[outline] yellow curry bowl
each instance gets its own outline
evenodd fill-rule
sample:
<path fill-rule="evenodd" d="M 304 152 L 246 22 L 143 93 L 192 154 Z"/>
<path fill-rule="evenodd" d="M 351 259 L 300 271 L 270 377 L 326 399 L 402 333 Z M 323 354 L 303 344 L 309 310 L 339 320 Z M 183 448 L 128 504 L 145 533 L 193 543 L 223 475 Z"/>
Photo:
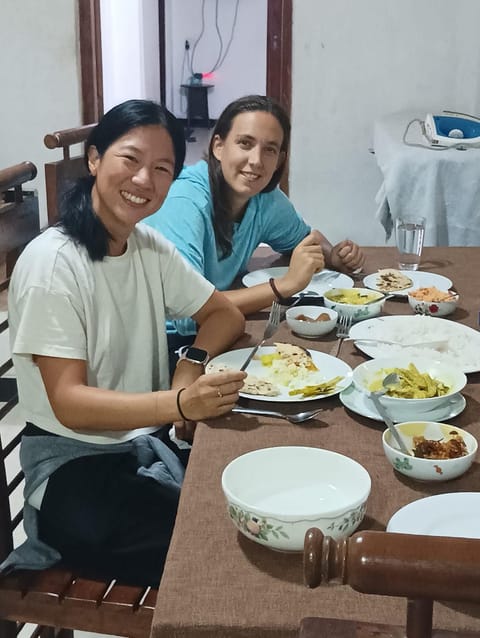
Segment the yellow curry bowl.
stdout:
<path fill-rule="evenodd" d="M 352 317 L 353 321 L 357 321 L 372 318 L 378 316 L 382 310 L 386 299 L 383 293 L 364 288 L 351 288 L 347 289 L 337 288 L 333 288 L 324 292 L 324 303 L 326 307 L 335 310 L 339 315 L 344 316 Z"/>
<path fill-rule="evenodd" d="M 463 372 L 449 363 L 428 357 L 410 356 L 402 354 L 385 357 L 381 357 L 362 363 L 354 369 L 352 379 L 355 386 L 358 390 L 367 394 L 382 389 L 382 381 L 390 372 L 396 372 L 400 377 L 400 383 L 396 386 L 390 386 L 389 392 L 380 396 L 380 400 L 385 407 L 392 410 L 397 414 L 402 413 L 411 415 L 426 410 L 430 410 L 448 402 L 466 386 L 467 378 Z M 412 373 L 410 369 L 412 365 L 421 376 L 417 378 L 416 372 Z"/>
<path fill-rule="evenodd" d="M 449 424 L 426 421 L 413 421 L 396 424 L 395 427 L 400 434 L 408 449 L 420 454 L 426 453 L 430 456 L 439 457 L 455 453 L 462 449 L 462 455 L 452 458 L 423 458 L 416 456 L 408 456 L 397 449 L 394 438 L 388 429 L 384 431 L 382 438 L 384 453 L 394 469 L 404 475 L 417 480 L 428 481 L 445 481 L 453 479 L 465 473 L 471 466 L 476 456 L 478 445 L 477 440 L 468 432 Z M 449 444 L 454 440 L 451 448 Z M 429 446 L 433 440 L 433 446 Z"/>

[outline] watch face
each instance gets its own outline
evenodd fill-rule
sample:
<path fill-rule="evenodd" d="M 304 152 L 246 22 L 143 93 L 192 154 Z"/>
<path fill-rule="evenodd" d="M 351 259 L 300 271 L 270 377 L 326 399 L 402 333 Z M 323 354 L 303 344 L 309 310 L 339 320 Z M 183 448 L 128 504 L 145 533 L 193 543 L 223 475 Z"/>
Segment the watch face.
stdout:
<path fill-rule="evenodd" d="M 201 364 L 207 363 L 209 357 L 207 351 L 194 347 L 189 347 L 185 353 L 185 359 Z"/>

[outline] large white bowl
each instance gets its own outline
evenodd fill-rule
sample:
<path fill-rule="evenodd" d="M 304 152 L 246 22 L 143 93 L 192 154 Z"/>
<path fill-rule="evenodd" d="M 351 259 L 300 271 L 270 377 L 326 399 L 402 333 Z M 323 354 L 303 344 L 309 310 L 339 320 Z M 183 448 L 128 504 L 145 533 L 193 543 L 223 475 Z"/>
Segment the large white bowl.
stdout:
<path fill-rule="evenodd" d="M 464 430 L 451 425 L 435 422 L 422 421 L 406 422 L 395 425 L 408 449 L 414 449 L 413 436 L 422 436 L 426 439 L 433 440 L 450 439 L 452 431 L 458 433 L 464 441 L 469 454 L 457 458 L 445 459 L 428 459 L 409 456 L 401 452 L 397 447 L 390 430 L 385 430 L 382 437 L 383 448 L 386 456 L 391 464 L 398 472 L 415 479 L 430 481 L 445 481 L 458 477 L 467 471 L 473 463 L 478 447 L 477 440 L 469 433 Z"/>
<path fill-rule="evenodd" d="M 287 324 L 292 331 L 299 335 L 311 338 L 321 336 L 331 332 L 336 326 L 338 314 L 335 310 L 328 308 L 317 306 L 296 306 L 286 311 L 286 320 Z M 310 318 L 315 319 L 322 313 L 326 314 L 331 318 L 321 321 L 307 321 L 296 318 L 303 315 Z"/>
<path fill-rule="evenodd" d="M 412 399 L 393 397 L 384 394 L 379 400 L 387 407 L 398 409 L 431 408 L 445 402 L 455 394 L 463 389 L 467 382 L 467 378 L 463 372 L 449 364 L 427 357 L 412 357 L 406 354 L 378 358 L 362 363 L 354 369 L 352 379 L 356 388 L 365 393 L 370 393 L 370 384 L 379 377 L 382 370 L 394 368 L 407 368 L 409 363 L 413 363 L 421 373 L 427 373 L 433 378 L 443 382 L 451 388 L 445 395 L 435 397 Z M 383 376 L 387 376 L 386 372 Z"/>
<path fill-rule="evenodd" d="M 273 549 L 285 551 L 303 551 L 305 533 L 312 526 L 320 528 L 324 534 L 336 538 L 348 536 L 355 530 L 363 519 L 371 486 L 370 476 L 362 465 L 350 458 L 334 452 L 318 448 L 290 446 L 266 448 L 247 453 L 233 460 L 224 470 L 222 476 L 222 486 L 227 503 L 229 516 L 236 527 L 248 538 Z"/>
<path fill-rule="evenodd" d="M 333 288 L 324 293 L 324 302 L 326 307 L 334 309 L 341 316 L 353 317 L 353 321 L 358 321 L 375 317 L 379 315 L 384 305 L 386 299 L 384 294 L 367 288 L 353 288 L 349 289 Z M 365 303 L 359 304 L 352 304 L 339 301 L 335 301 L 335 296 L 346 293 L 351 295 L 352 291 L 358 292 L 359 297 L 365 297 Z"/>

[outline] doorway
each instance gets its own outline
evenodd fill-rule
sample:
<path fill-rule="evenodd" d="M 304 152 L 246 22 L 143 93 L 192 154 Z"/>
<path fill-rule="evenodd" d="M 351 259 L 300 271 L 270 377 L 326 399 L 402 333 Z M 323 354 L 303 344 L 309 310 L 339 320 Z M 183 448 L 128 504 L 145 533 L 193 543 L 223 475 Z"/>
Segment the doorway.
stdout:
<path fill-rule="evenodd" d="M 78 4 L 81 71 L 81 84 L 83 125 L 98 121 L 103 112 L 103 88 L 100 14 L 100 0 L 77 0 Z M 267 17 L 267 66 L 266 93 L 279 101 L 290 114 L 291 106 L 291 60 L 292 0 L 268 0 Z M 165 0 L 158 0 L 160 44 L 160 90 L 161 100 L 165 102 Z"/>

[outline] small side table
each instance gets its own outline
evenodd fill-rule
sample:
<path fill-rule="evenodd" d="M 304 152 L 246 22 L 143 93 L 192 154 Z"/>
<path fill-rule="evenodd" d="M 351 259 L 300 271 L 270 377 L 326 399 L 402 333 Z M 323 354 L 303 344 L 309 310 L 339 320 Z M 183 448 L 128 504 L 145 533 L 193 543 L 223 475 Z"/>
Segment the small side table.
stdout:
<path fill-rule="evenodd" d="M 186 89 L 187 101 L 187 120 L 186 135 L 187 141 L 196 141 L 190 136 L 193 131 L 192 125 L 194 122 L 197 126 L 210 128 L 210 122 L 208 104 L 208 89 L 213 88 L 213 84 L 191 84 L 181 84 L 181 88 Z"/>

